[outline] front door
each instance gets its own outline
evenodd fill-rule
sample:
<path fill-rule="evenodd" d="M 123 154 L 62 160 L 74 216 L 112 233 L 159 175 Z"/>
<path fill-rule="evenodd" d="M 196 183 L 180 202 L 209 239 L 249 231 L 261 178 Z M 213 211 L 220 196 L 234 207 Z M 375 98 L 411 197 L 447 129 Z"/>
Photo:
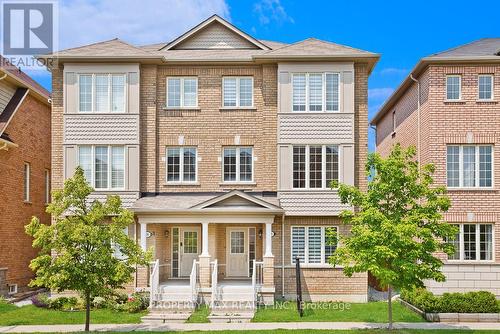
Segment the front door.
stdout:
<path fill-rule="evenodd" d="M 198 258 L 199 244 L 199 229 L 195 227 L 186 227 L 180 229 L 181 233 L 180 234 L 179 254 L 180 260 L 180 277 L 186 277 L 190 275 L 192 270 L 193 261 Z"/>
<path fill-rule="evenodd" d="M 227 277 L 248 277 L 248 241 L 247 235 L 248 229 L 242 228 L 227 228 L 226 239 L 227 237 Z"/>

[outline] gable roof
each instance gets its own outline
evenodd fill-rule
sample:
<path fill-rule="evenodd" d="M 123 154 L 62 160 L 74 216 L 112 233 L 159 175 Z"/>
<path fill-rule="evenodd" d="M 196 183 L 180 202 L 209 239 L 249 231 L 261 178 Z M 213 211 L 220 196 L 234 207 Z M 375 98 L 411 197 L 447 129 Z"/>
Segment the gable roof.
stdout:
<path fill-rule="evenodd" d="M 12 80 L 18 86 L 28 88 L 34 92 L 45 104 L 48 104 L 48 100 L 50 97 L 50 93 L 43 87 L 20 69 L 9 62 L 8 59 L 0 55 L 0 70 Z M 0 77 L 3 76 L 0 72 Z"/>
<path fill-rule="evenodd" d="M 249 204 L 253 204 L 253 206 L 265 209 L 276 210 L 282 210 L 281 208 L 266 201 L 262 200 L 238 190 L 233 190 L 229 192 L 206 201 L 191 207 L 191 209 L 205 209 L 218 206 L 216 205 L 227 201 L 228 200 L 236 197 L 244 200 L 243 203 L 247 202 Z M 247 204 L 243 206 L 248 206 Z"/>
<path fill-rule="evenodd" d="M 17 88 L 17 90 L 9 101 L 2 113 L 0 113 L 0 136 L 2 135 L 10 122 L 14 116 L 19 107 L 22 103 L 25 98 L 28 94 L 28 88 Z"/>
<path fill-rule="evenodd" d="M 269 50 L 270 48 L 263 43 L 246 33 L 241 30 L 219 16 L 217 15 L 213 15 L 204 21 L 200 23 L 188 31 L 164 46 L 160 50 L 164 49 L 167 50 L 173 49 L 189 39 L 194 37 L 198 34 L 203 30 L 210 26 L 217 24 L 221 25 L 229 31 L 236 35 L 238 35 L 242 40 L 247 41 L 247 44 L 254 45 L 256 49 Z"/>
<path fill-rule="evenodd" d="M 457 63 L 495 63 L 500 62 L 500 38 L 484 38 L 478 40 L 427 56 L 419 60 L 419 61 L 389 98 L 384 103 L 377 113 L 370 122 L 371 125 L 376 125 L 381 119 L 394 105 L 399 99 L 413 84 L 412 76 L 416 79 L 430 64 Z"/>

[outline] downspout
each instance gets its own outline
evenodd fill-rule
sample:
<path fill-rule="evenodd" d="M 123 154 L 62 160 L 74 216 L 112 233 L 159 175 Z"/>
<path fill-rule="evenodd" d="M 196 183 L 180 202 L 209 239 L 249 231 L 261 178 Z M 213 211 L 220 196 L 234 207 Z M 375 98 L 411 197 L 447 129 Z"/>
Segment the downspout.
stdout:
<path fill-rule="evenodd" d="M 421 115 L 421 105 L 420 98 L 421 94 L 420 89 L 421 91 L 419 80 L 415 79 L 412 73 L 410 73 L 410 79 L 417 83 L 417 136 L 417 157 L 419 170 L 420 170 L 421 160 L 421 127 L 420 123 Z"/>
<path fill-rule="evenodd" d="M 285 286 L 284 276 L 285 272 L 285 267 L 284 258 L 285 260 L 284 252 L 285 248 L 284 237 L 285 233 L 284 229 L 285 223 L 285 215 L 283 212 L 282 216 L 281 231 L 282 248 L 281 246 L 281 277 L 282 293 L 282 297 L 284 300 L 285 296 L 284 290 Z"/>

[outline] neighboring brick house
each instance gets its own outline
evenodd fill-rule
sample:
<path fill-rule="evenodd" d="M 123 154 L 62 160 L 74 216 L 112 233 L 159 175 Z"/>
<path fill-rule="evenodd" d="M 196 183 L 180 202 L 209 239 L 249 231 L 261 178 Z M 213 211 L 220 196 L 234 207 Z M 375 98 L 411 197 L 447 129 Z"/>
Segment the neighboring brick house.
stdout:
<path fill-rule="evenodd" d="M 38 216 L 43 223 L 50 223 L 50 216 L 45 213 L 46 205 L 50 200 L 50 143 L 50 123 L 51 125 L 49 94 L 46 90 L 17 68 L 8 63 L 6 59 L 0 56 L 0 177 L 1 181 L 0 192 L 0 295 L 9 295 L 26 289 L 29 282 L 34 276 L 29 266 L 30 261 L 36 256 L 37 251 L 32 246 L 32 239 L 25 233 L 24 226 L 29 223 L 32 216 Z"/>
<path fill-rule="evenodd" d="M 443 270 L 448 280 L 443 283 L 427 282 L 427 286 L 436 293 L 477 290 L 488 290 L 500 297 L 500 187 L 500 128 L 500 39 L 483 39 L 423 58 L 383 106 L 371 122 L 376 128 L 377 151 L 386 156 L 397 141 L 404 146 L 417 146 L 419 159 L 423 164 L 432 163 L 437 167 L 434 176 L 436 184 L 447 187 L 453 205 L 443 217 L 446 221 L 459 227 L 460 231 L 456 243 L 456 254 L 448 259 L 443 255 L 445 262 Z M 420 90 L 420 102 L 418 96 Z"/>
<path fill-rule="evenodd" d="M 225 298 L 254 301 L 254 277 L 258 296 L 268 303 L 281 296 L 293 298 L 295 294 L 294 258 L 299 255 L 303 262 L 302 286 L 306 300 L 367 301 L 367 275 L 363 273 L 347 279 L 340 268 L 334 269 L 325 262 L 335 246 L 325 245 L 325 232 L 329 227 L 345 233 L 338 214 L 347 207 L 341 204 L 337 192 L 327 187 L 331 179 L 366 188 L 364 167 L 367 156 L 367 79 L 379 57 L 373 53 L 314 39 L 289 44 L 257 40 L 217 16 L 213 16 L 171 42 L 137 47 L 117 39 L 62 51 L 56 54 L 58 66 L 53 69 L 53 146 L 53 188 L 62 188 L 64 180 L 72 175 L 76 166 L 81 165 L 96 191 L 93 197 L 102 198 L 107 194 L 120 194 L 124 205 L 136 213 L 137 225 L 129 227 L 128 234 L 145 248 L 153 247 L 155 262 L 150 278 L 145 270 L 139 270 L 133 283 L 136 289 L 151 286 L 154 302 L 160 301 L 169 291 L 178 296 L 186 291 L 191 296 L 190 284 L 194 285 L 195 298 L 212 301 L 212 307 Z M 237 281 L 239 290 L 228 293 Z"/>

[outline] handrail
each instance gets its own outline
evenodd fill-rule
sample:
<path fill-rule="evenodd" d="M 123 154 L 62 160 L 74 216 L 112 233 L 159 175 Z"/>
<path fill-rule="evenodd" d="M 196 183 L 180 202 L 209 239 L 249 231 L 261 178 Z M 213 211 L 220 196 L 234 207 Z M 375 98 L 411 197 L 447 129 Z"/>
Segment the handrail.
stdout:
<path fill-rule="evenodd" d="M 211 280 L 211 305 L 212 309 L 216 304 L 217 296 L 218 273 L 218 262 L 216 258 L 211 264 L 213 265 Z"/>
<path fill-rule="evenodd" d="M 154 296 L 158 293 L 159 281 L 159 258 L 152 263 L 153 267 L 150 273 L 150 308 L 154 307 L 153 306 L 153 302 L 157 299 L 154 298 L 157 296 Z"/>
<path fill-rule="evenodd" d="M 195 260 L 193 260 L 193 264 L 190 276 L 190 283 L 192 295 L 192 302 L 195 303 L 197 302 L 197 268 L 198 262 Z"/>
<path fill-rule="evenodd" d="M 252 281 L 252 288 L 254 295 L 254 303 L 258 302 L 257 301 L 258 296 L 258 292 L 260 288 L 263 284 L 263 268 L 264 262 L 260 261 L 253 260 Z"/>

